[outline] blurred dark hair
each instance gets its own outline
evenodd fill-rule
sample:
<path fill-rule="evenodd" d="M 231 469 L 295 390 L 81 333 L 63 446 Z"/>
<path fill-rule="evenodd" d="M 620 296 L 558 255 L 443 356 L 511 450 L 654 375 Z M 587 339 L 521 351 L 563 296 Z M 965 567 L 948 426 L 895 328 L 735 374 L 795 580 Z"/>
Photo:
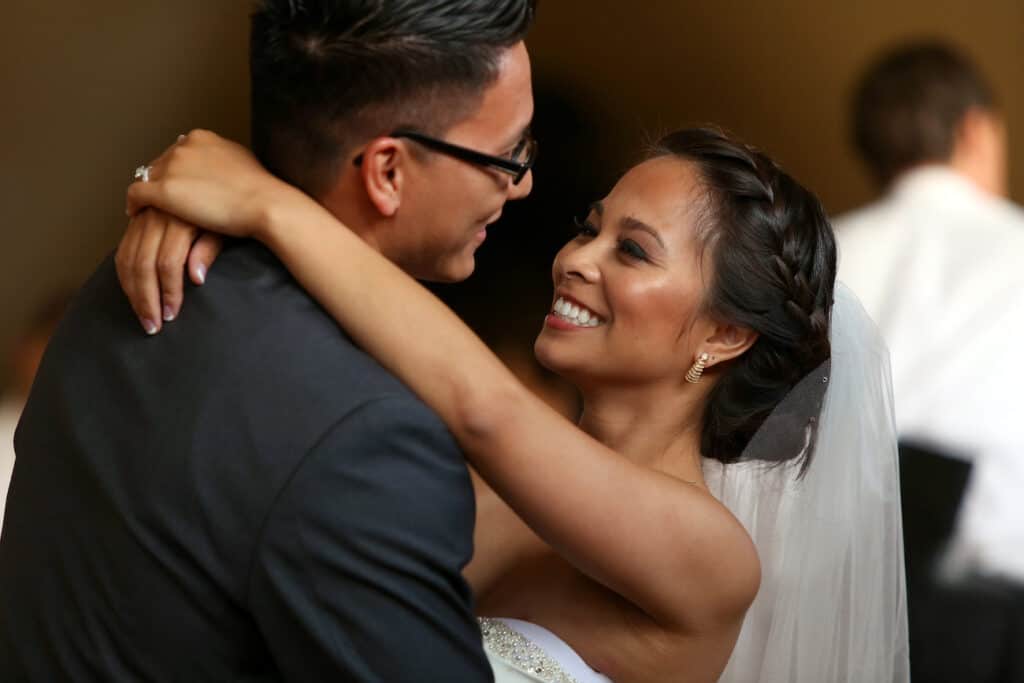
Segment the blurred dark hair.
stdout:
<path fill-rule="evenodd" d="M 703 419 L 701 454 L 728 464 L 737 460 L 767 416 L 803 377 L 830 358 L 829 325 L 836 268 L 836 250 L 833 232 L 819 200 L 763 154 L 715 129 L 697 128 L 670 133 L 655 144 L 651 157 L 671 156 L 693 163 L 705 192 L 698 222 L 698 239 L 713 273 L 703 303 L 705 312 L 714 319 L 753 330 L 759 335 L 751 348 L 728 364 L 709 395 Z M 803 429 L 793 429 L 792 442 L 778 443 L 777 462 L 801 458 L 806 467 L 815 435 L 813 418 Z"/>
<path fill-rule="evenodd" d="M 939 42 L 923 42 L 901 47 L 884 55 L 868 69 L 856 88 L 853 99 L 853 136 L 854 144 L 878 182 L 884 186 L 905 170 L 922 163 L 948 161 L 952 155 L 957 127 L 971 108 L 993 109 L 994 105 L 993 91 L 972 63 L 951 47 Z"/>
<path fill-rule="evenodd" d="M 336 174 L 345 154 L 366 139 L 405 126 L 438 136 L 478 107 L 484 90 L 496 79 L 501 53 L 521 40 L 533 19 L 537 0 L 260 0 L 253 15 L 250 47 L 252 143 L 255 154 L 270 171 L 316 197 Z"/>

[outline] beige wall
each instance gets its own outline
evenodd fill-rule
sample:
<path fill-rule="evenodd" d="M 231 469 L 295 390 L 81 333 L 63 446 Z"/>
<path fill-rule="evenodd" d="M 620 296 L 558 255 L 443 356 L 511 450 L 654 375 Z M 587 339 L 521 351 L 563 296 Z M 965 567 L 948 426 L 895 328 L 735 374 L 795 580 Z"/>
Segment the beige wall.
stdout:
<path fill-rule="evenodd" d="M 582 90 L 602 116 L 616 123 L 594 144 L 608 146 L 619 159 L 636 149 L 641 138 L 686 123 L 712 121 L 726 126 L 770 152 L 821 195 L 830 211 L 842 211 L 868 198 L 872 190 L 846 145 L 844 105 L 853 77 L 878 50 L 906 37 L 933 35 L 952 39 L 979 62 L 1003 98 L 1011 129 L 1012 196 L 1024 201 L 1024 98 L 1018 86 L 1024 67 L 1024 4 L 1018 0 L 928 0 L 847 2 L 726 0 L 714 3 L 697 0 L 545 0 L 530 42 L 537 72 L 546 79 Z M 0 39 L 0 130 L 3 134 L 0 191 L 0 225 L 3 235 L 0 275 L 0 348 L 6 348 L 27 312 L 53 287 L 80 281 L 113 246 L 123 225 L 122 191 L 134 166 L 155 155 L 181 131 L 201 125 L 243 140 L 247 129 L 246 39 L 248 2 L 186 0 L 158 3 L 127 0 L 6 0 Z"/>
<path fill-rule="evenodd" d="M 0 227 L 4 237 L 0 258 L 0 349 L 7 349 L 26 317 L 53 288 L 80 282 L 113 247 L 123 226 L 123 192 L 133 167 L 156 154 L 180 132 L 194 126 L 213 127 L 237 138 L 247 135 L 246 31 L 247 2 L 188 0 L 156 3 L 127 0 L 5 0 L 0 33 L 0 128 Z"/>

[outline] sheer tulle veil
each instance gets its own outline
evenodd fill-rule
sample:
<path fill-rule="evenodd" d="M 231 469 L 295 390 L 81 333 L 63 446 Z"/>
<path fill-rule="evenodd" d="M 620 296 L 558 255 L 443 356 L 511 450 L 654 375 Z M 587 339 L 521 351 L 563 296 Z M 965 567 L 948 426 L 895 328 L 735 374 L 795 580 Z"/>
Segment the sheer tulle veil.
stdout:
<path fill-rule="evenodd" d="M 908 637 L 897 453 L 888 352 L 876 328 L 848 287 L 837 284 L 831 322 L 832 359 L 803 379 L 763 424 L 739 462 L 729 465 L 705 461 L 705 477 L 710 490 L 736 515 L 754 539 L 762 565 L 762 583 L 721 681 L 729 683 L 823 683 L 909 682 Z M 816 419 L 817 431 L 812 460 L 802 477 L 798 464 L 770 464 L 774 435 L 785 429 L 798 429 Z"/>

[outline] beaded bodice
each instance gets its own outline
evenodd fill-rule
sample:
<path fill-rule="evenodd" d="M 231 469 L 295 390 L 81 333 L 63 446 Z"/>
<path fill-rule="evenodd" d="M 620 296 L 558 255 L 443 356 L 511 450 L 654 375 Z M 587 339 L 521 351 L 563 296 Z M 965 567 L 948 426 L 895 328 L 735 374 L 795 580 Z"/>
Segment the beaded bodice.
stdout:
<path fill-rule="evenodd" d="M 483 617 L 479 619 L 485 650 L 491 655 L 543 683 L 581 683 L 563 669 L 560 663 L 550 656 L 547 652 L 499 619 Z"/>

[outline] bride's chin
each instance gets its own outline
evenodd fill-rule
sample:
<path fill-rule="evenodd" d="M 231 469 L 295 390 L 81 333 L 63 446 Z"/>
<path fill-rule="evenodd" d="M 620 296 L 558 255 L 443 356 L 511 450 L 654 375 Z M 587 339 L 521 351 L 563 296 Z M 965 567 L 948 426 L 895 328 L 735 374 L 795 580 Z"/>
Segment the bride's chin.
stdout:
<path fill-rule="evenodd" d="M 578 386 L 593 374 L 579 358 L 569 358 L 563 349 L 553 349 L 545 341 L 542 334 L 534 344 L 534 354 L 536 359 L 541 366 L 574 385 Z"/>
<path fill-rule="evenodd" d="M 558 354 L 554 352 L 545 336 L 543 330 L 535 340 L 533 348 L 535 358 L 542 367 L 556 374 L 561 375 L 564 363 L 559 361 Z"/>

